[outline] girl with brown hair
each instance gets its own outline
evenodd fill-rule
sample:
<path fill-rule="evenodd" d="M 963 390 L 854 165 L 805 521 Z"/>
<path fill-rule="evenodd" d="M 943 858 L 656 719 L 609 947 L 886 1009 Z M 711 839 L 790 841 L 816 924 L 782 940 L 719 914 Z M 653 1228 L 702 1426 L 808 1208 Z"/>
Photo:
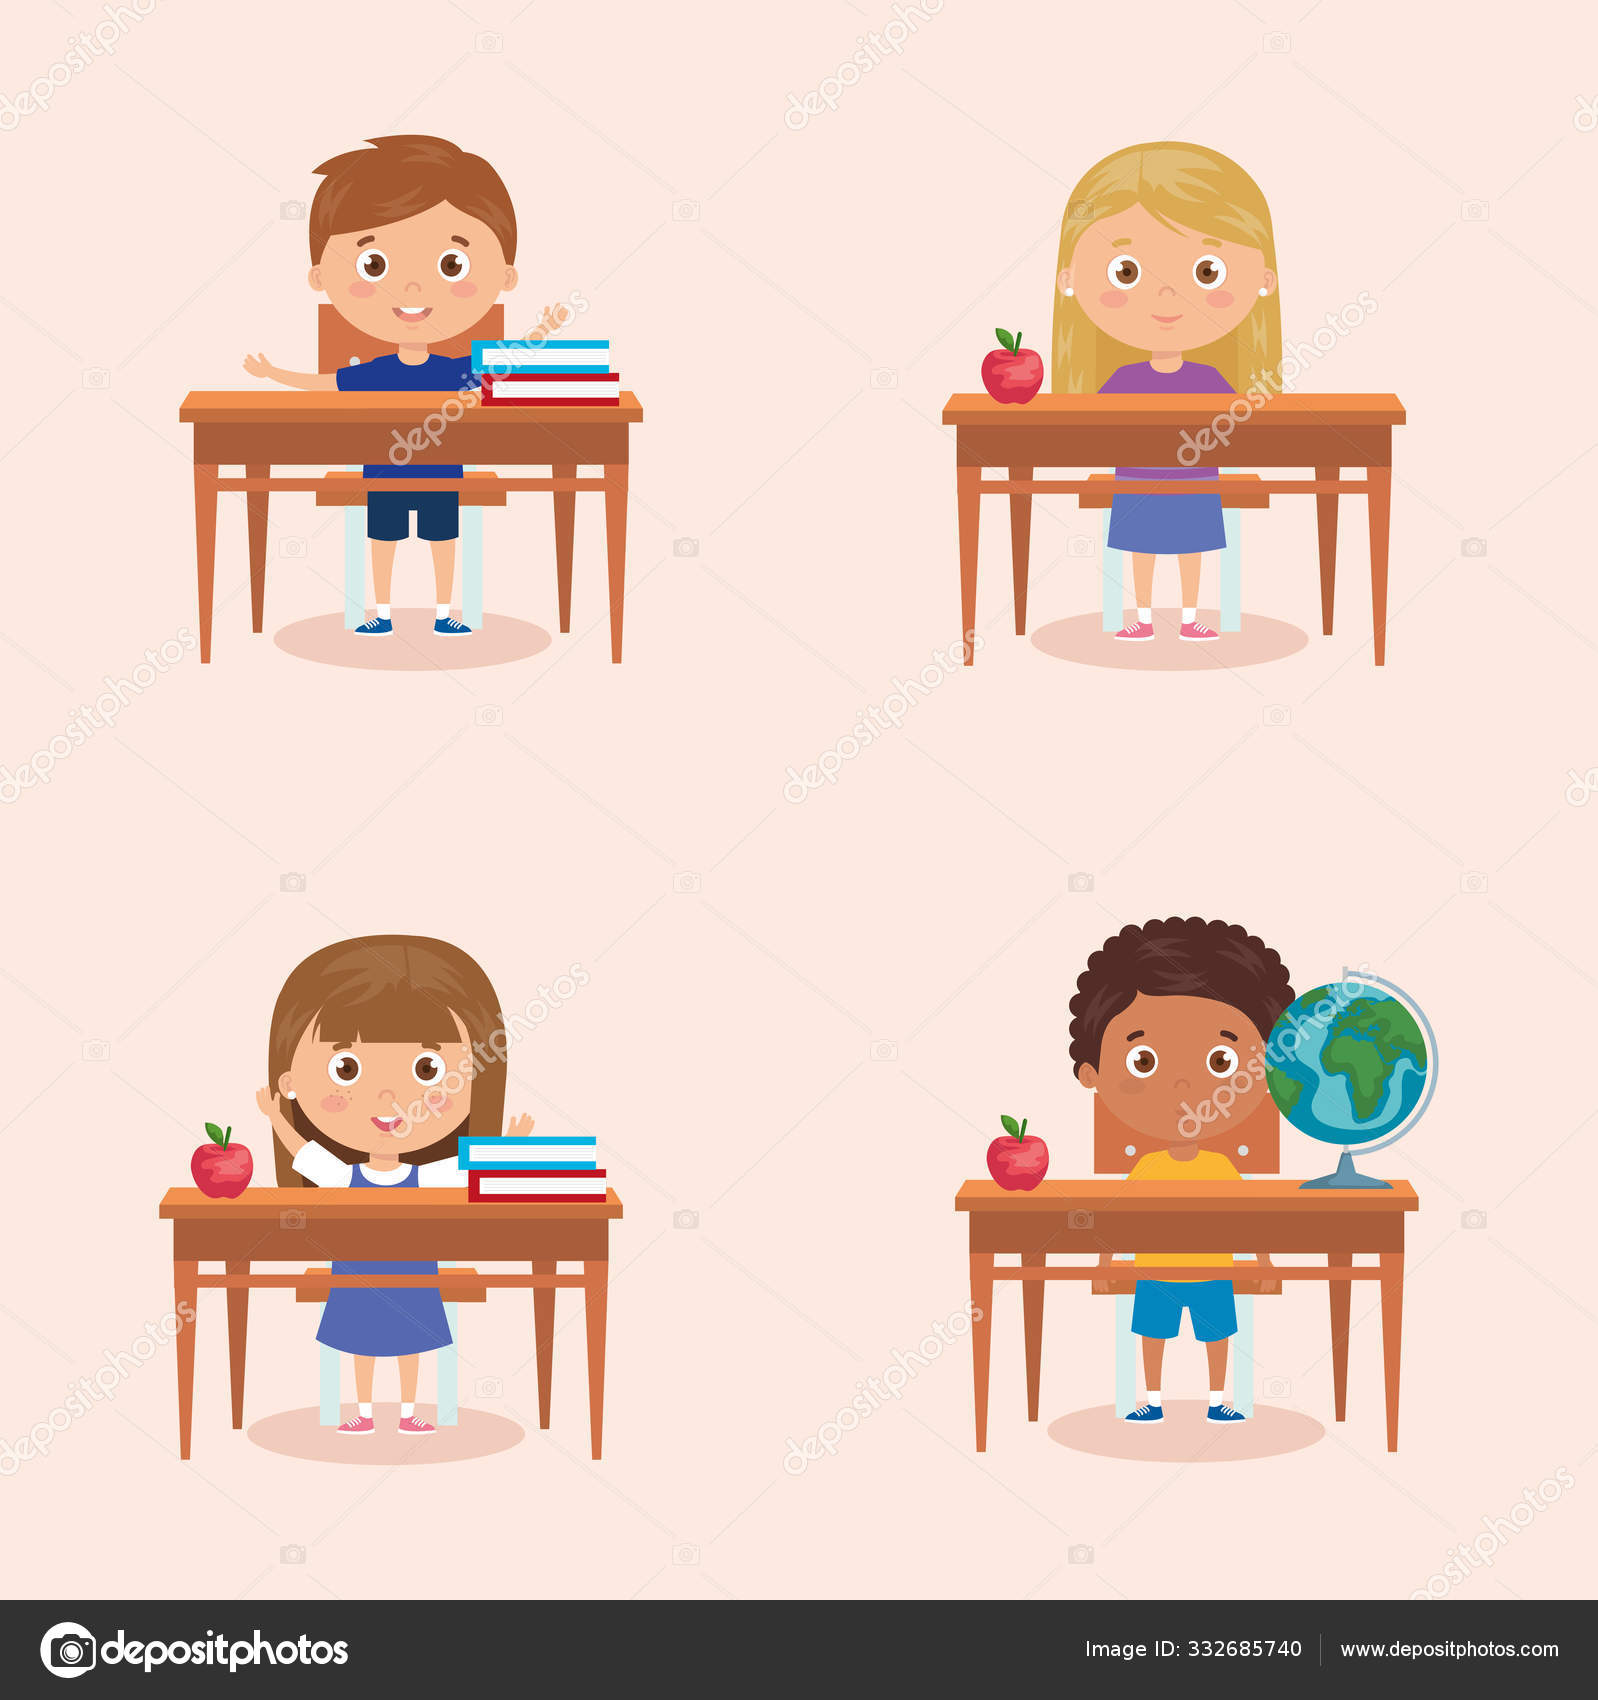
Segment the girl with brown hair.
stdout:
<path fill-rule="evenodd" d="M 465 1135 L 498 1136 L 504 1119 L 507 1036 L 495 990 L 477 963 L 458 947 L 436 940 L 398 934 L 351 939 L 316 952 L 291 972 L 276 1001 L 269 1036 L 268 1078 L 256 1101 L 273 1127 L 279 1185 L 352 1186 L 463 1186 L 456 1158 L 458 1140 Z M 451 1343 L 439 1290 L 373 1286 L 333 1287 L 316 1338 L 353 1358 L 359 1414 L 339 1426 L 340 1434 L 365 1435 L 375 1432 L 372 1399 L 376 1357 L 398 1359 L 402 1434 L 431 1434 L 434 1428 L 414 1415 L 420 1354 Z M 437 1274 L 437 1262 L 333 1262 L 337 1275 Z M 507 1131 L 525 1135 L 532 1118 L 518 1117 Z"/>

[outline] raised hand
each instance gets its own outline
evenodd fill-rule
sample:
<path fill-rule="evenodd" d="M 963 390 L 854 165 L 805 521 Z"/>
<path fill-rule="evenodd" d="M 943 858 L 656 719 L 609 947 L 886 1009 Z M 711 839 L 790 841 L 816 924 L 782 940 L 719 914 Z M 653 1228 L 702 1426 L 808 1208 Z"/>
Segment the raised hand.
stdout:
<path fill-rule="evenodd" d="M 534 1118 L 530 1115 L 523 1114 L 512 1118 L 506 1129 L 506 1137 L 525 1137 L 531 1134 L 534 1124 Z"/>

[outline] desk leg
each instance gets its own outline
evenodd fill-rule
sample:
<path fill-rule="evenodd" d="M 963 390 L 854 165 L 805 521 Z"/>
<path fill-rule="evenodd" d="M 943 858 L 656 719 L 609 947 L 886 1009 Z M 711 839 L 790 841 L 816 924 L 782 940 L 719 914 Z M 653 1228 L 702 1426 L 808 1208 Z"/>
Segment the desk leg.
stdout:
<path fill-rule="evenodd" d="M 1373 618 L 1374 660 L 1379 667 L 1385 663 L 1385 650 L 1390 521 L 1391 467 L 1367 467 L 1369 517 L 1371 582 Z"/>
<path fill-rule="evenodd" d="M 217 489 L 218 465 L 194 465 L 196 532 L 196 553 L 200 633 L 200 658 L 203 664 L 210 661 L 218 493 Z"/>
<path fill-rule="evenodd" d="M 1029 572 L 1032 495 L 1012 493 L 1009 498 L 1016 635 L 1026 635 L 1026 612 Z M 1035 468 L 1011 466 L 1008 470 L 1010 480 L 1031 480 Z"/>
<path fill-rule="evenodd" d="M 1332 635 L 1336 566 L 1336 546 L 1339 496 L 1336 491 L 1316 494 L 1317 527 L 1323 635 Z M 1316 481 L 1336 481 L 1341 473 L 1338 467 L 1315 467 L 1314 474 Z"/>
<path fill-rule="evenodd" d="M 1387 1439 L 1387 1450 L 1397 1452 L 1398 1439 L 1404 1254 L 1400 1252 L 1383 1252 L 1379 1258 Z"/>
<path fill-rule="evenodd" d="M 965 666 L 971 666 L 974 661 L 973 635 L 975 631 L 981 467 L 976 465 L 958 465 L 957 470 L 957 502 L 962 624 L 961 629 Z"/>
<path fill-rule="evenodd" d="M 1327 1283 L 1329 1289 L 1335 1421 L 1345 1421 L 1352 1282 L 1345 1280 L 1332 1280 Z M 1328 1266 L 1333 1269 L 1352 1267 L 1353 1255 L 1347 1252 L 1333 1252 L 1328 1255 Z"/>
<path fill-rule="evenodd" d="M 606 531 L 612 661 L 619 664 L 622 657 L 622 646 L 628 480 L 629 463 L 624 462 L 604 467 Z"/>
<path fill-rule="evenodd" d="M 534 1288 L 535 1345 L 540 1428 L 548 1429 L 550 1420 L 553 1338 L 556 1288 L 549 1286 Z M 552 1261 L 534 1261 L 531 1266 L 533 1275 L 554 1277 L 558 1265 Z"/>
<path fill-rule="evenodd" d="M 252 630 L 258 634 L 263 631 L 269 491 L 246 491 L 252 614 Z M 271 467 L 263 465 L 245 465 L 246 476 L 250 478 L 266 478 L 270 476 Z"/>
<path fill-rule="evenodd" d="M 584 1263 L 584 1275 L 591 1438 L 591 1457 L 597 1461 L 601 1457 L 603 1416 L 608 1260 L 592 1260 Z"/>
<path fill-rule="evenodd" d="M 178 1404 L 181 1460 L 190 1458 L 195 1351 L 194 1333 L 197 1322 L 198 1262 L 174 1260 L 175 1309 L 180 1326 L 175 1341 L 178 1381 Z"/>
<path fill-rule="evenodd" d="M 241 1286 L 227 1288 L 227 1307 L 232 1413 L 232 1425 L 236 1430 L 243 1427 L 243 1418 L 249 1288 Z M 228 1275 L 248 1276 L 251 1264 L 246 1261 L 228 1261 L 225 1266 Z"/>
<path fill-rule="evenodd" d="M 991 1320 L 995 1259 L 993 1254 L 972 1252 L 970 1256 L 972 1318 L 973 1374 L 975 1410 L 976 1451 L 986 1451 L 991 1343 Z"/>
<path fill-rule="evenodd" d="M 1044 1301 L 1046 1282 L 1039 1280 L 1022 1280 L 1022 1287 L 1028 1403 L 1028 1421 L 1038 1421 Z M 1023 1267 L 1045 1267 L 1047 1255 L 1042 1252 L 1022 1253 L 1021 1262 Z"/>
<path fill-rule="evenodd" d="M 557 491 L 553 495 L 559 617 L 559 628 L 562 633 L 570 633 L 570 620 L 576 491 Z M 573 464 L 552 466 L 552 475 L 557 479 L 576 479 L 578 467 Z"/>

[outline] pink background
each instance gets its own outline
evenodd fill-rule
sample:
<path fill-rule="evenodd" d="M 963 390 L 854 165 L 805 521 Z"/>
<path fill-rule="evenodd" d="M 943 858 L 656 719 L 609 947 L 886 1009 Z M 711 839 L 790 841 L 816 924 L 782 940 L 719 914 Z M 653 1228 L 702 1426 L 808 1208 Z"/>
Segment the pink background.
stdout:
<path fill-rule="evenodd" d="M 170 1347 L 3 1483 L 5 1590 L 26 1595 L 1408 1595 L 1539 1481 L 1566 1467 L 1577 1486 L 1454 1593 L 1458 1599 L 1591 1591 L 1591 1210 L 1592 808 L 1565 799 L 1598 758 L 1592 703 L 1590 191 L 1598 136 L 1574 124 L 1595 30 L 1576 6 L 1450 14 L 1372 4 L 1083 12 L 953 1 L 800 132 L 782 114 L 893 16 L 889 5 L 559 8 L 279 5 L 266 20 L 168 0 L 0 140 L 12 254 L 0 300 L 10 401 L 0 446 L 8 535 L 1 763 L 15 769 L 103 688 L 195 620 L 186 389 L 245 386 L 243 354 L 313 363 L 303 201 L 317 162 L 374 134 L 441 132 L 498 164 L 521 213 L 519 315 L 580 289 L 648 413 L 634 444 L 626 663 L 608 662 L 600 513 L 579 504 L 574 633 L 525 663 L 451 675 L 358 674 L 295 660 L 249 630 L 242 499 L 223 501 L 214 665 L 189 656 L 0 817 L 8 902 L 0 1007 L 19 1056 L 2 1119 L 8 1180 L 0 1436 L 11 1442 L 170 1305 L 170 1243 L 154 1212 L 209 1119 L 229 1120 L 269 1167 L 257 1113 L 270 1005 L 287 970 L 329 939 L 379 929 L 444 934 L 476 954 L 511 1008 L 579 962 L 592 978 L 512 1059 L 511 1107 L 600 1136 L 628 1212 L 615 1237 L 606 1460 L 588 1462 L 578 1299 L 561 1295 L 553 1428 L 496 1457 L 392 1474 L 278 1457 L 229 1430 L 222 1300 L 202 1297 L 193 1463 L 179 1463 Z M 1046 1424 L 1111 1394 L 1111 1306 L 1051 1292 L 1040 1425 L 1025 1424 L 1018 1296 L 999 1294 L 990 1452 L 973 1454 L 968 1348 L 956 1346 L 799 1480 L 781 1458 L 965 1299 L 964 1229 L 951 1204 L 1007 1110 L 1028 1113 L 1062 1176 L 1087 1168 L 1089 1104 L 1068 1075 L 1064 1006 L 1088 952 L 1122 924 L 1179 911 L 1240 920 L 1282 950 L 1302 988 L 1362 960 L 1415 995 L 1441 1035 L 1441 1086 L 1421 1129 L 1374 1165 L 1419 1187 L 1406 1296 L 1402 1451 L 1384 1451 L 1374 1290 L 1356 1289 L 1348 1422 L 1308 1450 L 1261 1462 L 1179 1465 L 1101 1461 L 1051 1443 Z M 1345 503 L 1337 635 L 1319 637 L 1312 508 L 1290 501 L 1246 524 L 1245 606 L 1316 633 L 1297 655 L 1249 670 L 1146 676 L 1071 667 L 1012 635 L 1002 511 L 986 516 L 978 660 L 798 806 L 782 787 L 959 634 L 948 392 L 973 389 L 996 323 L 1046 350 L 1057 224 L 1076 176 L 1111 148 L 1163 134 L 1208 143 L 1249 167 L 1273 204 L 1289 341 L 1368 289 L 1380 306 L 1304 386 L 1400 394 L 1388 668 L 1371 667 L 1363 504 Z M 267 632 L 339 606 L 340 516 L 287 496 L 273 502 Z M 528 1298 L 514 1294 L 467 1313 L 462 1397 L 536 1425 Z M 1259 1357 L 1288 1404 L 1330 1421 L 1325 1296 L 1309 1287 L 1259 1307 Z M 489 607 L 554 627 L 549 513 L 540 497 L 487 516 Z M 272 1292 L 254 1298 L 248 1420 L 315 1401 L 313 1313 Z M 1036 516 L 1032 627 L 1096 607 L 1096 520 L 1052 499 Z M 26 88 L 99 13 L 79 0 L 11 11 L 0 91 Z M 1169 1355 L 1168 1392 L 1201 1391 L 1201 1357 L 1185 1337 Z M 400 551 L 396 601 L 430 599 L 423 551 Z M 1328 1152 L 1284 1129 L 1285 1172 L 1320 1173 Z"/>

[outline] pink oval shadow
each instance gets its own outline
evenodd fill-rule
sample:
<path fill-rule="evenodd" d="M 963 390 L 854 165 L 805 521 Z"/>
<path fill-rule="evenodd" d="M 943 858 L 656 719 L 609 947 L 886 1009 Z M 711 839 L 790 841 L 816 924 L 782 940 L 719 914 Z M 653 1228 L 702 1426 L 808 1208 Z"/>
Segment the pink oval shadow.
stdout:
<path fill-rule="evenodd" d="M 1099 1456 L 1150 1462 L 1218 1463 L 1272 1457 L 1304 1449 L 1325 1438 L 1325 1426 L 1304 1413 L 1258 1403 L 1251 1419 L 1228 1425 L 1208 1423 L 1203 1401 L 1167 1401 L 1164 1418 L 1158 1423 L 1136 1424 L 1117 1417 L 1112 1404 L 1066 1414 L 1048 1425 L 1048 1437 L 1062 1446 Z"/>
<path fill-rule="evenodd" d="M 429 609 L 394 609 L 394 632 L 383 636 L 359 635 L 345 629 L 342 614 L 322 615 L 286 626 L 275 634 L 274 643 L 285 652 L 308 661 L 363 670 L 420 671 L 456 671 L 510 663 L 531 657 L 551 645 L 551 633 L 538 625 L 492 612 L 486 613 L 481 628 L 468 635 L 438 635 L 433 630 L 434 613 Z"/>

